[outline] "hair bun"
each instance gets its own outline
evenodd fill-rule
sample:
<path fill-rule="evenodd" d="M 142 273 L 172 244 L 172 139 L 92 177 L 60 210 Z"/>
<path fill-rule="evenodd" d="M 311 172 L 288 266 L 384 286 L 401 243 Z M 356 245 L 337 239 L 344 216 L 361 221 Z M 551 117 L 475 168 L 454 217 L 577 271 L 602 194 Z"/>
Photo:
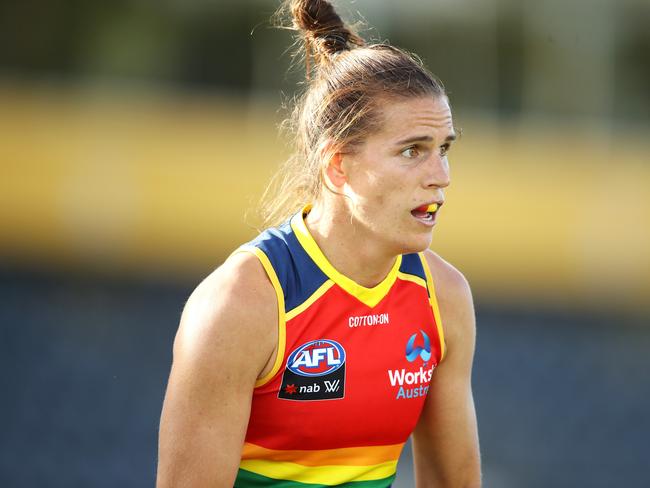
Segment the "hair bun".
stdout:
<path fill-rule="evenodd" d="M 332 55 L 338 52 L 352 49 L 355 46 L 365 46 L 365 41 L 349 28 L 336 12 L 332 4 L 325 0 L 289 0 L 290 11 L 293 19 L 294 28 L 302 31 L 318 55 Z"/>

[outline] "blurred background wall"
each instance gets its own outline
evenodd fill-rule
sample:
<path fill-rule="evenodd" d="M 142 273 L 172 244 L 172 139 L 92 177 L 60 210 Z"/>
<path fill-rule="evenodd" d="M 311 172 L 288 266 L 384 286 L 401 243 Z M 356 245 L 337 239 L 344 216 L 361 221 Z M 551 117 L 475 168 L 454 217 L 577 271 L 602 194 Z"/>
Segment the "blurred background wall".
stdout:
<path fill-rule="evenodd" d="M 257 205 L 266 183 L 290 150 L 276 128 L 287 112 L 281 109 L 297 91 L 302 69 L 290 67 L 290 33 L 270 28 L 268 20 L 278 4 L 270 0 L 98 1 L 14 1 L 0 3 L 0 297 L 3 433 L 0 437 L 0 481 L 3 486 L 146 486 L 154 483 L 158 419 L 171 359 L 171 345 L 183 303 L 195 285 L 258 228 Z M 477 300 L 478 346 L 473 376 L 487 487 L 648 486 L 650 327 L 650 4 L 645 0 L 482 0 L 400 0 L 340 0 L 335 4 L 348 20 L 364 19 L 363 35 L 415 51 L 446 84 L 462 136 L 451 155 L 452 186 L 431 246 L 467 274 Z M 405 458 L 396 486 L 412 486 L 410 468 Z"/>

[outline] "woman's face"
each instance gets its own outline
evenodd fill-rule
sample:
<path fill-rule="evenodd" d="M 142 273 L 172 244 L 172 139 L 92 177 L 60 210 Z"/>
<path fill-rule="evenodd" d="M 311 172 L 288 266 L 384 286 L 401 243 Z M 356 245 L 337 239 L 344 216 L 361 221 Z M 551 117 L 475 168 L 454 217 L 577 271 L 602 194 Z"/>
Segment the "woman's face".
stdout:
<path fill-rule="evenodd" d="M 369 233 L 369 237 L 381 245 L 386 245 L 388 251 L 395 254 L 422 251 L 430 245 L 433 227 L 439 212 L 426 212 L 423 206 L 437 203 L 439 207 L 444 201 L 443 189 L 449 185 L 450 181 L 447 153 L 456 137 L 448 101 L 445 96 L 432 97 L 426 96 L 409 99 L 390 99 L 383 102 L 382 127 L 379 131 L 367 137 L 363 144 L 350 153 L 344 154 L 341 163 L 346 175 L 344 193 L 349 197 L 346 201 L 354 221 Z"/>

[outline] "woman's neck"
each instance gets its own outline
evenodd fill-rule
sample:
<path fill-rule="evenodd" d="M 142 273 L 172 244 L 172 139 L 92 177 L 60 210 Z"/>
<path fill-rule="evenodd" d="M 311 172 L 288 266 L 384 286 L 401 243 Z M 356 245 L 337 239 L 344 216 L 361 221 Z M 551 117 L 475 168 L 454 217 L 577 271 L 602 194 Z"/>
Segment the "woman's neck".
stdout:
<path fill-rule="evenodd" d="M 341 273 L 364 287 L 371 288 L 382 282 L 389 273 L 395 262 L 396 256 L 382 249 L 378 242 L 361 226 L 357 225 L 345 209 L 323 212 L 323 207 L 317 203 L 305 218 L 307 228 L 321 250 L 332 266 Z"/>

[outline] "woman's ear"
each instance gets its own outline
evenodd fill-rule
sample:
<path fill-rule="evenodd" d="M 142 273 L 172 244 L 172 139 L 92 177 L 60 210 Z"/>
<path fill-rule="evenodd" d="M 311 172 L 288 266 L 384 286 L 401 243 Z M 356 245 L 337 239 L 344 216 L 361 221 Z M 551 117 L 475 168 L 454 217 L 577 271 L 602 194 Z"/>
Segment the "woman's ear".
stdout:
<path fill-rule="evenodd" d="M 341 152 L 337 152 L 332 154 L 326 162 L 325 173 L 328 180 L 335 188 L 340 189 L 347 181 L 347 176 L 343 168 L 342 163 L 343 156 Z"/>
<path fill-rule="evenodd" d="M 322 172 L 327 186 L 332 190 L 336 192 L 340 191 L 345 183 L 347 182 L 347 176 L 342 163 L 343 162 L 344 154 L 340 151 L 340 147 L 335 145 L 332 141 L 326 141 L 319 147 L 320 157 L 322 164 Z"/>

